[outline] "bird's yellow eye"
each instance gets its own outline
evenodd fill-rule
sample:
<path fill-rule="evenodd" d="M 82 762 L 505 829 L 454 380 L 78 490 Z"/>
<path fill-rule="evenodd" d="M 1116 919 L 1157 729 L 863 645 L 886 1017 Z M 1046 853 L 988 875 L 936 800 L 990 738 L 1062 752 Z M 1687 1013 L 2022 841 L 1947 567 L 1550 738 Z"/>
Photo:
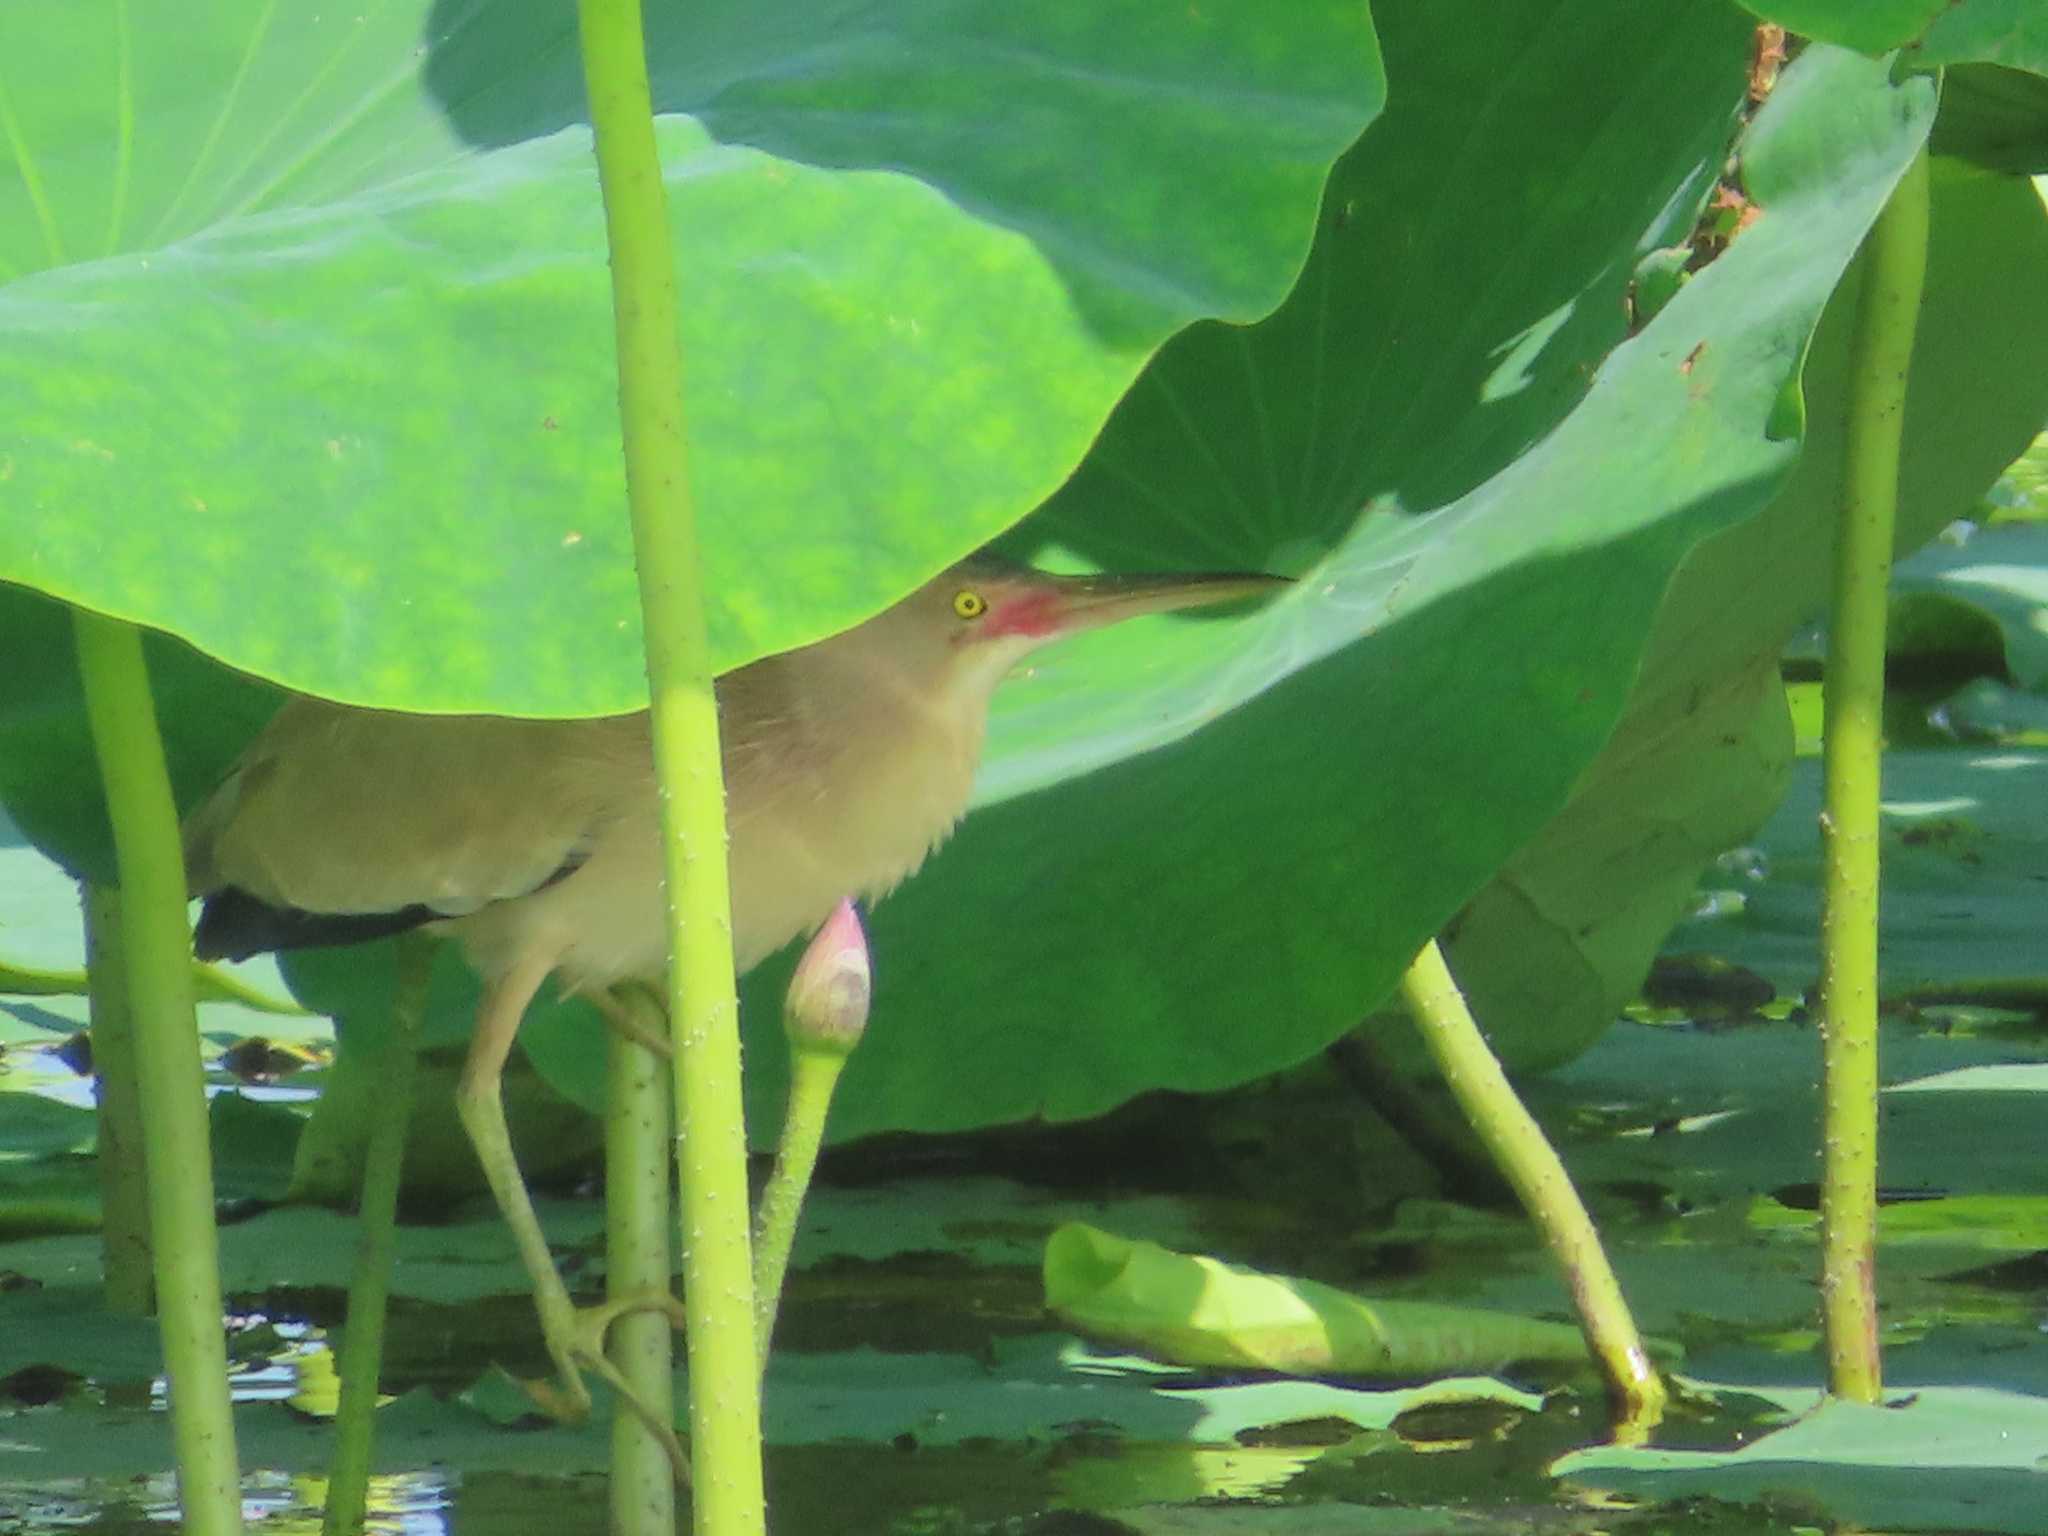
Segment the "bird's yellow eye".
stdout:
<path fill-rule="evenodd" d="M 957 616 L 964 620 L 971 620 L 979 618 L 987 611 L 988 605 L 987 601 L 981 593 L 973 589 L 961 589 L 953 596 L 953 608 Z"/>

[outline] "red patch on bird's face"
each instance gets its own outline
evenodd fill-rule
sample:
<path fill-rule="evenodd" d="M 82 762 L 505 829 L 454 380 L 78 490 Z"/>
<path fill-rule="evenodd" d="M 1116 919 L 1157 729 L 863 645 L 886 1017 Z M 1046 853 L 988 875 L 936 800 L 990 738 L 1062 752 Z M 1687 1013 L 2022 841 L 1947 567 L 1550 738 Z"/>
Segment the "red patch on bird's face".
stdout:
<path fill-rule="evenodd" d="M 1046 638 L 1059 632 L 1063 626 L 1062 606 L 1058 594 L 1047 591 L 1025 591 L 996 598 L 978 631 L 980 637 L 987 640 L 1015 634 L 1032 638 Z"/>

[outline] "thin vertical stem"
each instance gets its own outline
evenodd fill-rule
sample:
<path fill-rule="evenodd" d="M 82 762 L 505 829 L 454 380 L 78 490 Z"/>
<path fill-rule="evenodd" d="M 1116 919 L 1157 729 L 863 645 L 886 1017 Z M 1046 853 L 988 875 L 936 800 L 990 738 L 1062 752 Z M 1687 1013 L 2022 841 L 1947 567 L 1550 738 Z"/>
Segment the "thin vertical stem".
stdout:
<path fill-rule="evenodd" d="M 104 1294 L 109 1311 L 143 1317 L 151 1311 L 154 1297 L 141 1097 L 122 935 L 120 891 L 115 887 L 88 883 L 83 897 L 97 1122 L 96 1160 L 101 1193 Z"/>
<path fill-rule="evenodd" d="M 1560 1159 L 1514 1091 L 1473 1018 L 1433 939 L 1417 956 L 1402 980 L 1401 993 L 1444 1080 L 1541 1232 L 1565 1276 L 1590 1349 L 1606 1373 L 1615 1408 L 1615 1440 L 1625 1444 L 1642 1442 L 1661 1420 L 1667 1391 L 1643 1344 L 1591 1220 Z"/>
<path fill-rule="evenodd" d="M 845 1054 L 799 1049 L 792 1052 L 787 1114 L 774 1168 L 762 1193 L 755 1228 L 755 1295 L 760 1369 L 765 1373 L 781 1294 L 803 1205 L 814 1173 L 835 1088 L 846 1060 Z"/>
<path fill-rule="evenodd" d="M 379 1093 L 372 1104 L 358 1211 L 359 1233 L 357 1256 L 337 1362 L 339 1385 L 335 1446 L 322 1525 L 323 1536 L 355 1536 L 366 1523 L 389 1282 L 396 1255 L 396 1215 L 416 1074 L 418 1046 L 435 956 L 435 940 L 414 932 L 398 938 L 391 1031 L 378 1056 Z"/>
<path fill-rule="evenodd" d="M 223 1326 L 206 1102 L 194 1008 L 185 879 L 178 827 L 139 631 L 125 623 L 78 609 L 74 614 L 79 670 L 112 826 L 122 897 L 122 941 L 132 1009 L 147 1164 L 155 1278 L 185 1530 L 192 1536 L 231 1536 L 243 1529 Z"/>
<path fill-rule="evenodd" d="M 608 1078 L 606 1112 L 607 1289 L 612 1300 L 666 1290 L 671 1282 L 669 1150 L 671 1081 L 666 1062 L 617 1031 L 608 1029 Z M 614 1416 L 609 1526 L 615 1536 L 671 1536 L 675 1528 L 675 1476 L 665 1448 L 634 1413 Z M 674 1416 L 672 1327 L 669 1318 L 661 1312 L 637 1311 L 618 1316 L 606 1334 L 609 1355 L 642 1404 L 672 1424 Z M 640 994 L 629 992 L 623 1006 L 640 1008 Z"/>
<path fill-rule="evenodd" d="M 674 938 L 669 992 L 688 1332 L 694 1528 L 702 1536 L 759 1536 L 765 1526 L 743 1117 L 719 733 L 688 462 L 675 269 L 653 122 L 639 0 L 580 0 L 581 39 L 612 262 L 625 460 L 648 661 L 655 759 L 662 790 L 665 878 Z"/>
<path fill-rule="evenodd" d="M 813 936 L 792 975 L 784 1000 L 783 1021 L 791 1052 L 788 1100 L 774 1168 L 763 1192 L 755 1230 L 754 1252 L 759 1368 L 765 1377 L 782 1288 L 803 1206 L 817 1162 L 836 1084 L 846 1062 L 865 1034 L 872 1001 L 872 965 L 866 935 L 853 901 L 844 898 Z"/>
<path fill-rule="evenodd" d="M 1844 469 L 1824 691 L 1822 976 L 1823 1140 L 1821 1293 L 1830 1392 L 1852 1401 L 1877 1402 L 1882 1384 L 1875 1277 L 1878 1077 L 1877 1038 L 1879 847 L 1885 628 L 1906 396 L 1925 267 L 1929 218 L 1928 159 L 1924 146 L 1905 173 L 1867 239 L 1863 283 L 1852 347 Z"/>

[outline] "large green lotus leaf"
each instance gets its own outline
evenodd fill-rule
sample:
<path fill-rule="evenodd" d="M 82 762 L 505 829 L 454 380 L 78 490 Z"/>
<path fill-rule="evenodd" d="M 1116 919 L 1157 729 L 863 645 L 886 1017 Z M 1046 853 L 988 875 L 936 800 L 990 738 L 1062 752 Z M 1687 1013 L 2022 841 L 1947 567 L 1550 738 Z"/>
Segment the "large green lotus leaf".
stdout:
<path fill-rule="evenodd" d="M 2020 454 L 2048 416 L 2048 373 L 2038 365 L 2048 341 L 2048 215 L 2025 180 L 1937 159 L 1932 168 L 1930 241 L 1921 320 L 1916 332 L 1900 471 L 1899 552 L 1911 551 L 1968 510 L 2002 468 Z M 1644 663 L 1644 688 L 1741 666 L 1758 651 L 1772 649 L 1826 606 L 1841 478 L 1844 408 L 1850 376 L 1850 333 L 1861 289 L 1861 265 L 1853 266 L 1822 320 L 1806 365 L 1807 447 L 1787 484 L 1760 516 L 1707 540 L 1688 557 L 1673 585 Z"/>
<path fill-rule="evenodd" d="M 1739 26 L 1675 41 L 1681 23 L 1633 31 L 1590 4 L 1557 34 L 1657 37 L 1611 56 L 1610 97 L 1542 67 L 1544 36 L 1510 35 L 1529 75 L 1442 50 L 1442 35 L 1397 6 L 1381 16 L 1392 76 L 1416 84 L 1338 175 L 1319 246 L 1295 300 L 1255 331 L 1203 330 L 1174 344 L 1121 408 L 1088 466 L 1030 531 L 1070 546 L 1139 552 L 1270 547 L 1286 530 L 1357 524 L 1293 594 L 1238 624 L 1154 626 L 1146 646 L 1069 646 L 1006 695 L 995 721 L 988 799 L 928 870 L 875 912 L 876 1018 L 850 1069 L 839 1131 L 1088 1114 L 1146 1087 L 1229 1084 L 1311 1053 L 1381 999 L 1416 948 L 1559 809 L 1617 721 L 1670 573 L 1700 536 L 1754 513 L 1778 490 L 1798 451 L 1790 386 L 1819 311 L 1933 114 L 1933 87 L 1847 53 L 1810 49 L 1775 92 L 1744 151 L 1744 178 L 1763 215 L 1636 337 L 1599 359 L 1634 252 L 1669 242 L 1668 221 L 1721 159 L 1706 122 L 1671 138 L 1658 183 L 1641 158 L 1647 118 L 1616 103 L 1696 100 L 1656 77 L 1662 43 L 1690 57 L 1717 47 L 1738 77 L 1745 38 Z M 750 991 L 755 1062 L 776 1054 L 773 965 Z M 1074 781 L 1047 781 L 1143 739 L 1163 745 Z M 1605 261 L 1581 244 L 1593 209 L 1611 217 Z M 1562 100 L 1594 131 L 1577 140 L 1552 128 Z"/>
<path fill-rule="evenodd" d="M 336 697 L 420 708 L 575 714 L 629 708 L 645 699 L 637 603 L 622 496 L 608 267 L 569 3 L 413 3 L 279 16 L 261 0 L 144 8 L 96 0 L 0 16 L 0 577 L 178 634 L 240 669 Z M 1365 6 L 1322 0 L 1266 11 L 1073 1 L 1020 8 L 987 0 L 829 8 L 711 2 L 656 6 L 650 47 L 690 359 L 690 421 L 716 657 L 729 666 L 854 622 L 1014 521 L 1061 482 L 1150 353 L 1193 318 L 1258 316 L 1279 300 L 1301 263 L 1328 165 L 1371 117 L 1383 90 Z"/>
<path fill-rule="evenodd" d="M 1897 546 L 1910 551 L 1971 507 L 1987 483 L 2026 446 L 2048 413 L 2048 377 L 2037 361 L 2048 349 L 2048 215 L 2028 182 L 1938 158 L 1933 167 L 1929 265 L 1914 355 L 1901 469 Z M 1668 592 L 1644 662 L 1637 697 L 1652 698 L 1741 669 L 1759 652 L 1774 656 L 1792 632 L 1826 608 L 1842 459 L 1842 408 L 1850 376 L 1850 329 L 1861 292 L 1861 264 L 1853 266 L 1828 308 L 1804 369 L 1809 423 L 1805 454 L 1783 490 L 1757 518 L 1708 539 L 1686 560 Z M 2024 567 L 1997 555 L 2006 531 L 1988 544 L 1928 544 L 1900 565 L 1893 617 L 1912 619 L 1930 602 L 1964 601 L 2002 617 L 2010 660 L 2021 676 L 2029 657 Z M 1809 940 L 1817 914 L 1810 898 L 1781 911 L 1778 881 L 1771 881 L 1755 914 L 1735 921 L 1739 933 L 1764 923 L 1776 946 L 1766 964 L 1722 924 L 1687 924 L 1673 941 L 1679 948 L 1707 948 L 1757 966 L 1790 991 L 1810 982 L 1810 962 L 1787 959 Z M 1763 831 L 1764 846 L 1795 870 L 1817 868 L 1816 800 L 1803 786 Z M 1569 1033 L 1570 1016 L 1555 1012 L 1544 1022 L 1488 1019 L 1531 1041 L 1531 1064 L 1545 1059 L 1534 1046 Z M 1634 987 L 1656 951 L 1654 944 L 1617 961 L 1607 980 L 1616 991 Z M 1607 805 L 1609 817 L 1642 814 L 1648 803 Z M 1904 955 L 1894 930 L 1885 944 L 1887 956 Z M 1914 920 L 1888 904 L 1886 920 Z"/>
<path fill-rule="evenodd" d="M 1765 20 L 1777 23 L 1802 36 L 1879 54 L 1912 41 L 1954 0 L 1741 0 L 1744 7 Z"/>
<path fill-rule="evenodd" d="M 2033 0 L 1785 0 L 1741 0 L 1748 9 L 1803 36 L 1877 53 L 1900 47 L 1908 65 L 1946 66 L 1941 114 L 1932 141 L 1936 149 L 2001 171 L 2033 173 L 2048 170 L 2048 93 L 2041 76 L 2048 75 L 2048 11 Z"/>
<path fill-rule="evenodd" d="M 2036 0 L 1741 0 L 1747 10 L 1804 37 L 1859 49 L 1874 54 L 1905 46 L 1907 60 L 1930 65 L 1987 62 L 2048 73 L 2048 20 Z"/>
<path fill-rule="evenodd" d="M 2048 15 L 2035 0 L 1967 0 L 1945 7 L 1911 55 L 1917 62 L 1932 65 L 1986 63 L 2048 75 Z M 1846 8 L 1856 0 L 1837 0 Z"/>
<path fill-rule="evenodd" d="M 1965 64 L 1948 67 L 1944 74 L 1943 101 L 1932 143 L 1935 152 L 1953 154 L 1991 169 L 2017 174 L 2048 173 L 2048 77 L 1993 65 Z"/>
<path fill-rule="evenodd" d="M 29 840 L 77 877 L 115 884 L 115 861 L 75 656 L 73 617 L 60 602 L 38 593 L 0 583 L 0 651 L 9 661 L 0 671 L 0 804 Z M 172 783 L 180 805 L 189 806 L 216 784 L 233 757 L 278 706 L 278 690 L 222 668 L 186 645 L 158 632 L 145 632 L 145 647 Z"/>
<path fill-rule="evenodd" d="M 2002 171 L 2033 173 L 2048 171 L 2048 97 L 2042 77 L 2048 76 L 2048 11 L 2035 0 L 1967 0 L 1946 6 L 1917 45 L 1904 56 L 1913 62 L 1946 68 L 1943 108 L 1934 139 L 1935 147 Z"/>
<path fill-rule="evenodd" d="M 1310 1051 L 1385 989 L 1387 949 L 1429 930 L 1549 814 L 1612 721 L 1640 637 L 1620 615 L 1654 598 L 1676 556 L 1703 528 L 1750 510 L 1797 448 L 1763 439 L 1750 388 L 1774 401 L 1904 142 L 1893 88 L 1841 79 L 1840 153 L 1869 178 L 1803 203 L 1795 180 L 1785 221 L 1840 233 L 1754 248 L 1774 300 L 1736 322 L 1743 266 L 1705 283 L 1602 389 L 1607 419 L 1572 415 L 1625 330 L 1623 295 L 1641 253 L 1683 237 L 1724 161 L 1742 94 L 1749 28 L 1735 10 L 1673 5 L 1652 25 L 1612 0 L 1490 8 L 1488 27 L 1448 29 L 1432 6 L 1381 8 L 1391 77 L 1408 83 L 1334 178 L 1308 269 L 1290 302 L 1257 328 L 1201 327 L 1176 340 L 1123 403 L 1081 472 L 1014 541 L 1021 553 L 1119 564 L 1314 566 L 1297 591 L 1252 618 L 1139 624 L 1063 646 L 1000 693 L 976 810 L 952 846 L 875 915 L 878 1017 L 848 1085 L 845 1127 L 970 1124 L 1036 1112 L 1083 1113 L 1158 1082 L 1230 1082 Z M 1471 819 L 1448 781 L 1442 798 L 1415 795 L 1471 747 L 1477 719 L 1361 774 L 1357 732 L 1386 732 L 1407 708 L 1387 688 L 1433 693 L 1439 713 L 1508 698 L 1558 751 Z M 1509 642 L 1498 674 L 1451 659 L 1472 622 L 1447 593 L 1507 604 L 1540 633 L 1580 604 L 1553 556 L 1627 547 L 1616 627 L 1586 630 L 1601 660 Z M 586 1099 L 596 1086 L 587 1034 L 541 1018 L 526 1039 L 543 1070 Z M 778 995 L 786 968 L 767 965 L 747 990 L 756 1066 L 779 1060 Z M 1699 527 L 1658 526 L 1656 487 L 1677 475 Z M 1047 787 L 1147 746 L 1165 748 L 1066 791 Z M 754 1073 L 758 1125 L 771 1125 L 780 1088 L 774 1071 Z M 1365 858 L 1387 818 L 1407 827 L 1397 852 Z M 1587 496 L 1588 476 L 1611 473 L 1634 490 Z M 1591 57 L 1571 39 L 1597 33 L 1615 42 Z"/>
<path fill-rule="evenodd" d="M 1335 178 L 1306 281 L 1277 317 L 1251 330 L 1214 327 L 1186 336 L 1125 404 L 1072 490 L 1018 539 L 1021 553 L 1120 564 L 1262 566 L 1300 570 L 1328 547 L 1344 548 L 1267 620 L 1148 621 L 1069 646 L 1003 690 L 973 825 L 1003 813 L 1030 789 L 1188 732 L 1297 666 L 1347 645 L 1383 614 L 1390 580 L 1450 534 L 1392 510 L 1443 505 L 1482 483 L 1551 430 L 1585 394 L 1597 363 L 1624 335 L 1623 294 L 1640 253 L 1683 236 L 1725 156 L 1743 86 L 1747 25 L 1734 10 L 1672 5 L 1654 28 L 1614 0 L 1581 0 L 1564 13 L 1536 4 L 1490 10 L 1488 27 L 1446 30 L 1438 9 L 1398 6 L 1392 19 L 1408 87 Z M 898 896 L 882 907 L 879 964 L 885 975 L 963 934 L 962 963 L 987 943 L 986 915 L 1065 860 L 1076 866 L 1040 893 L 1057 903 L 1043 940 L 1056 951 L 1076 924 L 1109 936 L 1131 893 L 1118 879 L 1100 883 L 1092 868 L 1107 859 L 1094 810 L 1071 826 L 1043 820 L 1025 857 L 1005 852 L 982 892 L 980 917 L 954 922 L 972 862 L 954 863 L 949 895 L 906 927 L 889 928 Z M 522 1037 L 545 1073 L 586 1102 L 595 1102 L 599 1057 L 588 1013 L 541 1007 Z M 381 958 L 314 955 L 293 966 L 303 996 L 367 1020 L 386 1007 Z M 780 974 L 770 966 L 749 990 L 761 1105 L 776 1102 Z M 983 1105 L 945 1094 L 967 1123 L 1024 1112 L 1017 1101 Z M 1617 39 L 1591 59 L 1571 40 L 1591 30 Z M 1013 936 L 990 956 L 1003 976 L 1020 963 Z M 1062 964 L 1069 987 L 1100 957 L 1091 951 Z M 1360 507 L 1383 494 L 1390 510 L 1358 529 Z M 1156 962 L 1135 950 L 1101 975 Z M 935 1020 L 961 999 L 915 1005 Z M 875 1124 L 907 1112 L 878 1100 Z M 1228 768 L 1202 795 L 1229 795 Z M 1330 986 L 1358 1004 L 1340 967 Z M 1771 345 L 1796 354 L 1797 336 Z"/>
<path fill-rule="evenodd" d="M 1633 696 L 1622 722 L 1566 805 L 1456 917 L 1441 937 L 1447 959 L 1473 1010 L 1495 1040 L 1509 1043 L 1518 1068 L 1535 1071 L 1570 1060 L 1600 1036 L 1634 996 L 1666 936 L 1692 905 L 1700 873 L 1724 850 L 1750 836 L 1778 804 L 1789 780 L 1795 743 L 1774 650 L 1718 678 L 1690 681 L 1656 696 Z M 1390 1046 L 1420 1064 L 1420 1042 L 1404 1016 L 1384 1025 Z"/>
<path fill-rule="evenodd" d="M 1229 1082 L 1313 1050 L 1382 994 L 1411 950 L 1557 809 L 1615 721 L 1669 571 L 1699 535 L 1757 509 L 1795 456 L 1785 391 L 1817 312 L 1931 114 L 1931 88 L 1819 49 L 1788 75 L 1746 155 L 1749 184 L 1767 215 L 1612 358 L 1635 258 L 1682 235 L 1720 163 L 1741 80 L 1745 28 L 1733 14 L 1685 7 L 1666 28 L 1628 28 L 1591 3 L 1574 17 L 1632 45 L 1589 62 L 1547 10 L 1446 48 L 1419 11 L 1388 23 L 1415 94 L 1352 158 L 1331 197 L 1308 282 L 1275 321 L 1250 331 L 1202 330 L 1177 344 L 1114 420 L 1098 457 L 1027 538 L 1084 553 L 1202 562 L 1344 540 L 1304 587 L 1264 617 L 1230 624 L 1154 624 L 1049 658 L 998 712 L 985 808 L 933 868 L 878 912 L 879 1020 L 855 1066 L 842 1130 L 1086 1112 L 1149 1085 Z M 529 1047 L 561 1082 L 590 1086 L 588 1027 L 545 1013 L 528 1028 Z M 1060 776 L 1159 741 L 1176 744 L 1063 789 Z M 382 992 L 357 958 L 328 969 L 359 1002 Z M 756 1026 L 773 1019 L 780 976 L 767 967 L 749 993 Z M 752 1060 L 772 1066 L 780 1040 L 757 1026 Z M 773 1103 L 775 1076 L 756 1071 L 757 1112 Z M 1176 740 L 1244 698 L 1250 702 L 1192 740 Z M 1649 119 L 1626 110 L 1640 93 L 1665 105 Z"/>
<path fill-rule="evenodd" d="M 1810 425 L 1804 457 L 1781 493 L 1756 517 L 1705 542 L 1681 567 L 1660 608 L 1645 664 L 1621 723 L 1564 808 L 1460 914 L 1445 936 L 1447 956 L 1482 1019 L 1525 1070 L 1552 1064 L 1581 1050 L 1635 993 L 1670 927 L 1689 907 L 1696 879 L 1718 852 L 1755 834 L 1782 797 L 1792 746 L 1776 676 L 1787 635 L 1826 606 L 1840 484 L 1840 439 L 1861 273 L 1857 265 L 1831 298 L 1802 373 Z M 1932 183 L 1932 240 L 1903 449 L 1898 545 L 1909 549 L 1969 507 L 2048 412 L 2048 287 L 2048 218 L 2026 182 L 1937 161 Z M 2000 616 L 2015 673 L 2031 678 L 2021 659 L 2039 662 L 2040 573 L 2016 557 L 2038 538 L 2030 526 L 1989 530 L 1960 550 L 1937 541 L 1901 563 L 1894 584 L 1907 602 L 1968 601 Z M 1388 1047 L 1419 1062 L 1419 1048 L 1403 1018 L 1388 1029 Z"/>

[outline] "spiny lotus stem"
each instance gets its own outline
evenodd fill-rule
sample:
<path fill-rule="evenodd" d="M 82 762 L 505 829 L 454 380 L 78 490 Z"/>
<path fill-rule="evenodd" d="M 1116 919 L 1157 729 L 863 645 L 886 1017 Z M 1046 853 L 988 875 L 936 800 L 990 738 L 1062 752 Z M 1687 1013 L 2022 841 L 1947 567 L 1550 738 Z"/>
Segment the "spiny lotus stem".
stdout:
<path fill-rule="evenodd" d="M 843 899 L 813 938 L 796 969 L 785 1000 L 785 1026 L 792 1043 L 789 1100 L 776 1163 L 763 1194 L 756 1225 L 754 1249 L 757 1341 L 761 1366 L 764 1370 L 801 1206 L 810 1183 L 839 1073 L 864 1032 L 872 993 L 868 944 L 853 903 Z"/>

